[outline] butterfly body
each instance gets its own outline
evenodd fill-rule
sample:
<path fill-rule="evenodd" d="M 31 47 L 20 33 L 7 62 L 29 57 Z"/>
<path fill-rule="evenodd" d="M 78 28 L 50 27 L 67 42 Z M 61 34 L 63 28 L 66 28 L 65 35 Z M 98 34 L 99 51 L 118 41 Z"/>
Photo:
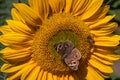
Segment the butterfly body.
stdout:
<path fill-rule="evenodd" d="M 79 63 L 80 57 L 81 59 L 81 54 L 79 50 L 76 48 L 74 46 L 71 41 L 66 41 L 64 42 L 59 42 L 54 45 L 55 50 L 61 55 L 62 59 L 67 66 L 69 66 L 69 68 L 75 71 L 78 70 Z"/>

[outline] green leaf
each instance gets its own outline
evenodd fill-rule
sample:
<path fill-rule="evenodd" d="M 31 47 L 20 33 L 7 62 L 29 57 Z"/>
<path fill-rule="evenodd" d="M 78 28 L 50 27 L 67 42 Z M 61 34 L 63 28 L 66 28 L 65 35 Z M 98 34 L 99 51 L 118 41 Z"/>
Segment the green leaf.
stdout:
<path fill-rule="evenodd" d="M 116 15 L 114 19 L 118 21 L 120 21 L 120 9 L 112 9 L 114 10 L 110 10 L 109 13 L 110 14 L 115 14 Z"/>
<path fill-rule="evenodd" d="M 0 44 L 0 50 L 1 50 L 6 47 L 1 43 Z"/>
<path fill-rule="evenodd" d="M 0 80 L 6 80 L 6 78 L 7 74 L 5 73 L 0 72 Z"/>
<path fill-rule="evenodd" d="M 110 7 L 117 8 L 120 6 L 120 0 L 115 0 L 113 4 L 114 5 L 110 5 L 112 6 Z"/>

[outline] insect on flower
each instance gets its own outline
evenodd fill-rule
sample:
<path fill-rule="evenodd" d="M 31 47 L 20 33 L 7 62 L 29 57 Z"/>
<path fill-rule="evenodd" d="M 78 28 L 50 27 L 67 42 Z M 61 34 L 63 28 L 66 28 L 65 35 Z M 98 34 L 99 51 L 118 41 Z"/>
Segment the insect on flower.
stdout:
<path fill-rule="evenodd" d="M 74 46 L 71 41 L 67 41 L 63 42 L 59 42 L 54 45 L 55 50 L 62 56 L 62 58 L 66 65 L 70 67 L 70 69 L 75 70 L 75 71 L 78 70 L 79 63 L 80 57 L 81 59 L 81 54 L 79 50 L 76 48 Z"/>

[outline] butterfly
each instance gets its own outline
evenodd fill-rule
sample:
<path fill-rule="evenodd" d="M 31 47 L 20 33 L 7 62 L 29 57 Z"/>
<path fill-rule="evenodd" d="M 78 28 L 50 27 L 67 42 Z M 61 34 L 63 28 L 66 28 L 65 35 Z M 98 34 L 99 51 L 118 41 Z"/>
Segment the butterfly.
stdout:
<path fill-rule="evenodd" d="M 75 71 L 78 70 L 79 62 L 80 58 L 81 60 L 81 55 L 80 51 L 76 48 L 74 46 L 72 42 L 68 40 L 64 42 L 59 42 L 55 44 L 54 45 L 55 50 L 59 53 L 57 54 L 60 54 L 62 58 L 62 59 L 67 66 L 71 69 Z"/>

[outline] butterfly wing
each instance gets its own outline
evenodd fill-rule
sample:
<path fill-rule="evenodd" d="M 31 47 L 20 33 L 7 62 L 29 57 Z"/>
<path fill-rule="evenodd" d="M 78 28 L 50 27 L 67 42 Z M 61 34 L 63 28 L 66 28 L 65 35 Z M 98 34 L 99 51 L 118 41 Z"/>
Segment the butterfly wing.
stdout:
<path fill-rule="evenodd" d="M 81 54 L 79 50 L 76 48 L 74 48 L 70 54 L 69 53 L 65 59 L 64 57 L 64 62 L 73 70 L 78 70 L 79 63 L 80 57 L 81 59 Z"/>
<path fill-rule="evenodd" d="M 69 55 L 68 58 L 70 58 L 72 60 L 80 60 L 81 56 L 81 55 L 80 51 L 76 48 L 75 47 Z"/>

